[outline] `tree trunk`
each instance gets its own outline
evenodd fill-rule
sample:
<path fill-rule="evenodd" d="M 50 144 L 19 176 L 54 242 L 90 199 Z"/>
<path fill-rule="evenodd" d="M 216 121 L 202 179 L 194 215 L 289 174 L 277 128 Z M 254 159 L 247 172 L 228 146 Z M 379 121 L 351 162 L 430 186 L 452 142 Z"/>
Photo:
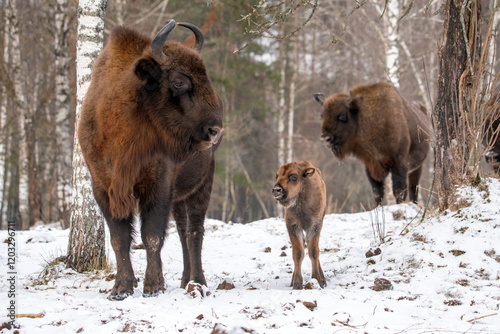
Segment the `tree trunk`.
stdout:
<path fill-rule="evenodd" d="M 386 46 L 386 64 L 387 74 L 390 80 L 395 87 L 399 89 L 400 85 L 399 78 L 399 51 L 398 47 L 399 41 L 398 25 L 399 9 L 399 0 L 392 0 L 387 3 L 386 12 L 387 10 L 387 18 L 384 20 L 386 28 L 387 43 Z"/>
<path fill-rule="evenodd" d="M 26 104 L 24 92 L 22 85 L 21 57 L 20 50 L 20 40 L 18 28 L 19 24 L 16 3 L 12 0 L 6 0 L 5 5 L 6 16 L 8 21 L 7 25 L 10 37 L 12 53 L 11 51 L 10 67 L 12 71 L 12 78 L 14 93 L 14 115 L 16 115 L 17 132 L 14 140 L 17 145 L 16 150 L 18 161 L 18 208 L 18 212 L 14 212 L 14 219 L 19 221 L 21 229 L 27 229 L 29 225 L 28 176 L 28 163 L 26 133 Z"/>
<path fill-rule="evenodd" d="M 55 130 L 57 134 L 56 139 L 57 186 L 58 208 L 59 210 L 61 223 L 63 228 L 69 228 L 69 224 L 71 199 L 71 172 L 72 144 L 70 118 L 71 118 L 70 101 L 69 45 L 69 33 L 68 0 L 57 0 L 54 14 L 55 22 L 55 81 L 55 94 L 56 126 Z"/>
<path fill-rule="evenodd" d="M 287 162 L 293 162 L 293 150 L 294 118 L 296 91 L 296 83 L 298 76 L 298 65 L 299 61 L 298 50 L 298 45 L 299 41 L 297 40 L 293 45 L 293 60 L 292 75 L 289 94 L 290 98 L 289 106 L 288 119 L 288 124 L 287 147 Z"/>
<path fill-rule="evenodd" d="M 460 17 L 462 7 L 467 0 L 447 1 L 444 10 L 444 29 L 441 44 L 438 49 L 439 67 L 437 101 L 434 112 L 434 120 L 436 139 L 436 181 L 439 200 L 439 206 L 441 210 L 447 209 L 451 203 L 451 196 L 453 192 L 453 186 L 460 183 L 461 178 L 459 165 L 463 160 L 458 154 L 457 129 L 459 122 L 459 90 L 461 77 L 466 69 L 467 59 L 467 47 Z M 465 11 L 463 19 L 467 28 L 470 23 L 470 13 Z"/>
<path fill-rule="evenodd" d="M 105 236 L 103 218 L 93 196 L 90 175 L 83 158 L 76 131 L 75 132 L 73 159 L 73 200 L 71 210 L 71 224 L 66 265 L 80 272 L 106 267 L 105 246 Z M 92 64 L 103 45 L 104 21 L 107 0 L 80 0 L 78 12 L 79 18 L 77 45 L 77 110 L 75 123 L 78 125 L 83 100 L 90 84 L 90 79 Z"/>
<path fill-rule="evenodd" d="M 6 84 L 3 84 L 0 89 L 0 140 L 0 229 L 4 228 L 3 226 L 7 224 L 7 181 L 8 175 L 7 162 L 8 144 L 9 139 L 7 123 L 7 119 L 8 97 Z M 4 20 L 4 32 L 2 56 L 2 62 L 7 65 L 9 61 L 9 48 L 10 40 L 8 30 L 8 20 Z M 5 72 L 9 71 L 6 67 Z"/>

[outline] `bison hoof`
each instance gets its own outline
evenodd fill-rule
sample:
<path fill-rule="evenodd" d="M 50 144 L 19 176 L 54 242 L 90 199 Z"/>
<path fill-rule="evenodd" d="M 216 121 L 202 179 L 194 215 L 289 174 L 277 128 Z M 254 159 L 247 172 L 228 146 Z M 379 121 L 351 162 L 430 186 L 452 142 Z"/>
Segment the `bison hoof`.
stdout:
<path fill-rule="evenodd" d="M 121 301 L 134 293 L 130 291 L 125 291 L 118 293 L 112 292 L 107 298 L 108 300 L 115 301 Z"/>
<path fill-rule="evenodd" d="M 164 289 L 158 289 L 160 290 L 152 291 L 144 291 L 142 295 L 145 298 L 153 297 L 157 297 L 160 293 L 164 293 Z"/>

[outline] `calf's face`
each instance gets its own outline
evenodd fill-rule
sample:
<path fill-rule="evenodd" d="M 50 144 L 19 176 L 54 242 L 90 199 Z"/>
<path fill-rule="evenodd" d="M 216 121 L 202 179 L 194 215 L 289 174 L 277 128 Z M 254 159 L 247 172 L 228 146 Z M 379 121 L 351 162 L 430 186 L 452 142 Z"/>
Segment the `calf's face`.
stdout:
<path fill-rule="evenodd" d="M 276 175 L 276 182 L 272 190 L 274 198 L 282 205 L 286 208 L 294 206 L 296 203 L 305 180 L 315 174 L 315 168 L 309 162 L 302 162 L 298 163 L 294 162 L 281 166 Z"/>
<path fill-rule="evenodd" d="M 314 100 L 323 106 L 322 116 L 322 133 L 321 138 L 327 146 L 338 158 L 342 159 L 346 153 L 344 150 L 347 142 L 353 137 L 357 127 L 357 117 L 363 102 L 363 96 L 358 96 L 354 97 L 351 92 L 350 96 L 344 93 L 337 94 L 325 100 L 322 94 L 314 94 Z"/>

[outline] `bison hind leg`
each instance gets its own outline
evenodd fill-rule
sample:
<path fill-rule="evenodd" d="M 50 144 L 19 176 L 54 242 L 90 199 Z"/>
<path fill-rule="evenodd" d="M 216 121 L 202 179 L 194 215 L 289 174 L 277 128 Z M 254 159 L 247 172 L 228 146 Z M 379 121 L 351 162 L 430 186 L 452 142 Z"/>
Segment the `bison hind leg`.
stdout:
<path fill-rule="evenodd" d="M 410 173 L 409 172 L 408 180 L 409 200 L 416 203 L 418 200 L 418 186 L 422 171 L 422 166 L 420 166 L 420 167 Z"/>

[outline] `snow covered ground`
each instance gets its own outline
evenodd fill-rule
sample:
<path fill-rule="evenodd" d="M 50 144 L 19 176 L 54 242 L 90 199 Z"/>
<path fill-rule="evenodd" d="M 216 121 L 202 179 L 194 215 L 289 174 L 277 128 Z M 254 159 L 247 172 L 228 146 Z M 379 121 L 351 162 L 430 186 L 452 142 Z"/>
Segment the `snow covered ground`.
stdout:
<path fill-rule="evenodd" d="M 114 282 L 106 279 L 113 271 L 78 274 L 53 260 L 66 254 L 68 231 L 42 227 L 16 233 L 18 257 L 17 311 L 16 329 L 1 329 L 1 333 L 90 333 L 150 332 L 154 333 L 283 333 L 500 333 L 500 181 L 493 179 L 488 181 L 481 192 L 471 188 L 462 188 L 459 209 L 439 214 L 429 213 L 422 224 L 418 218 L 419 208 L 412 204 L 387 206 L 375 211 L 353 214 L 332 214 L 326 216 L 320 241 L 320 259 L 328 284 L 324 290 L 310 280 L 311 264 L 307 255 L 303 265 L 303 274 L 311 289 L 296 291 L 289 286 L 293 268 L 290 244 L 283 219 L 274 218 L 257 221 L 246 225 L 229 224 L 207 219 L 203 256 L 204 268 L 210 294 L 203 298 L 179 288 L 182 266 L 181 248 L 175 228 L 170 228 L 170 235 L 163 250 L 164 273 L 167 284 L 166 292 L 155 298 L 142 298 L 141 293 L 146 263 L 144 250 L 132 250 L 134 268 L 140 281 L 134 295 L 121 302 L 108 301 L 106 297 Z M 8 306 L 7 243 L 0 255 L 0 287 L 2 314 L 0 324 L 9 321 L 6 310 Z M 385 220 L 386 242 L 379 244 L 375 226 Z M 235 286 L 233 290 L 217 290 L 217 286 L 226 278 L 231 279 Z M 7 231 L 0 231 L 1 241 L 7 239 Z M 109 259 L 114 259 L 108 240 Z M 366 257 L 369 251 L 377 255 Z"/>

